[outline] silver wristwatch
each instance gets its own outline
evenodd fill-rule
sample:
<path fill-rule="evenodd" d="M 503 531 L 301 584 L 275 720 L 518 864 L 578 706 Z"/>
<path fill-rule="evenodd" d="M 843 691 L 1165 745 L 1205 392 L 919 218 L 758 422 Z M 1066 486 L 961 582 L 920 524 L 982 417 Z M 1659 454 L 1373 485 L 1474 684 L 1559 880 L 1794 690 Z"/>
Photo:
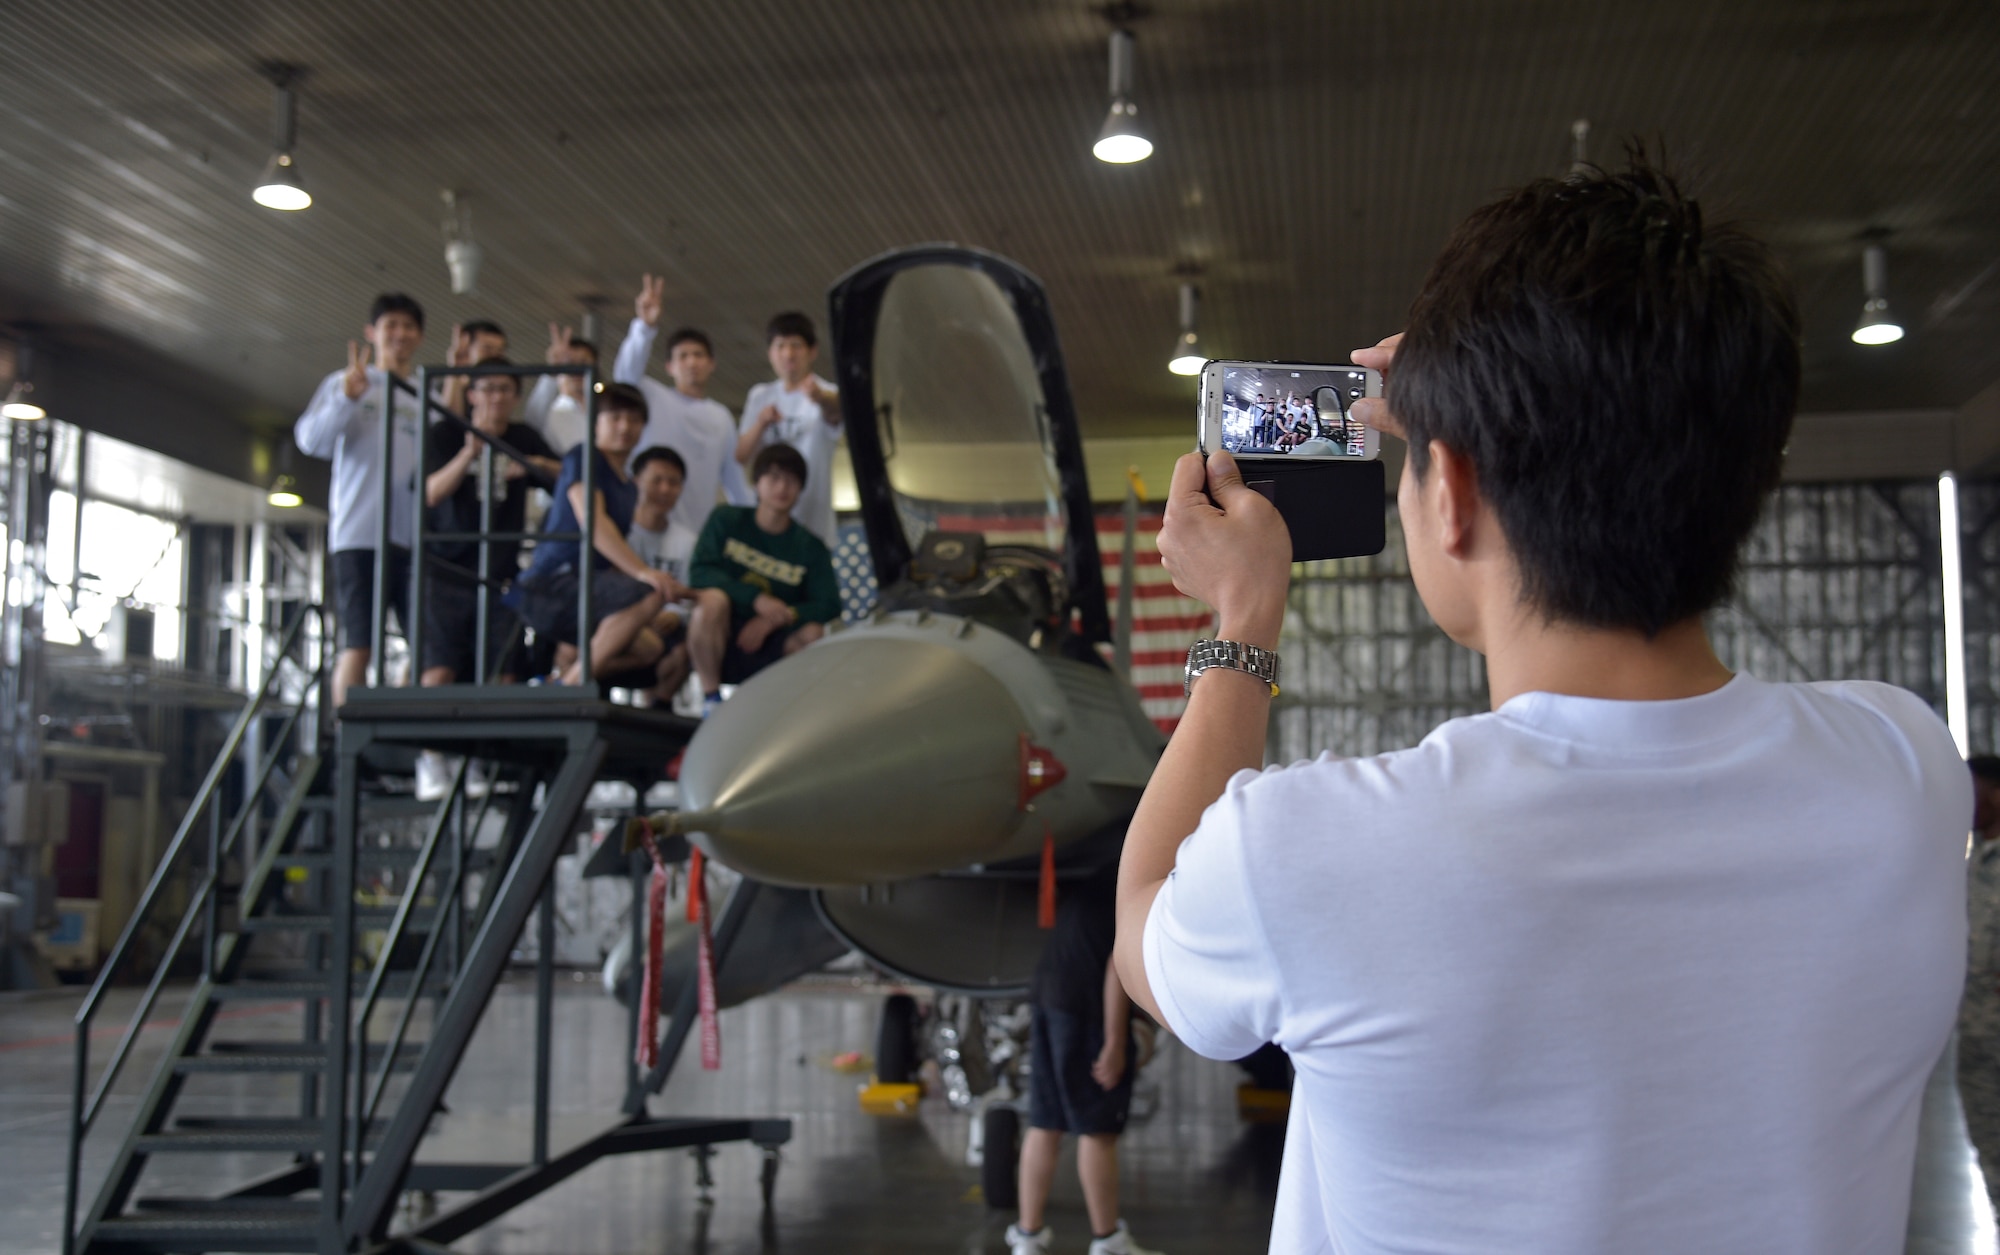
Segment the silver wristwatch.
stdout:
<path fill-rule="evenodd" d="M 1279 656 L 1276 652 L 1235 641 L 1204 639 L 1196 642 L 1189 650 L 1184 673 L 1184 695 L 1190 696 L 1194 679 L 1206 669 L 1218 667 L 1242 671 L 1263 680 L 1269 685 L 1273 696 L 1278 693 Z"/>

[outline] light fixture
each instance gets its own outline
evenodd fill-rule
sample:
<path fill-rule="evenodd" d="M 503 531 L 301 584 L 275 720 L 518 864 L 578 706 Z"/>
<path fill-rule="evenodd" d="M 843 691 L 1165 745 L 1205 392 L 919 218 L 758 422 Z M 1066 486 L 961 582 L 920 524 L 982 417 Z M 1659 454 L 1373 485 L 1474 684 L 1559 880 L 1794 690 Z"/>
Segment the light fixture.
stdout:
<path fill-rule="evenodd" d="M 440 193 L 447 215 L 443 223 L 445 242 L 445 257 L 453 293 L 463 295 L 476 291 L 483 251 L 472 237 L 469 196 L 454 189 L 445 189 Z"/>
<path fill-rule="evenodd" d="M 10 420 L 35 421 L 46 418 L 46 410 L 33 399 L 33 384 L 23 380 L 15 383 L 0 408 L 0 415 Z"/>
<path fill-rule="evenodd" d="M 1130 30 L 1116 29 L 1110 35 L 1110 92 L 1112 99 L 1109 111 L 1092 151 L 1099 160 L 1115 164 L 1129 164 L 1144 160 L 1152 154 L 1153 146 L 1138 127 L 1136 105 L 1131 101 L 1135 40 Z"/>
<path fill-rule="evenodd" d="M 1886 296 L 1886 247 L 1878 241 L 1866 244 L 1863 252 L 1864 306 L 1860 319 L 1851 337 L 1857 344 L 1876 346 L 1890 344 L 1903 338 L 1904 330 L 1890 312 Z"/>
<path fill-rule="evenodd" d="M 296 143 L 296 98 L 293 88 L 299 77 L 297 69 L 291 66 L 274 65 L 267 68 L 275 88 L 273 122 L 274 150 L 252 195 L 257 204 L 271 209 L 289 212 L 303 210 L 311 205 L 313 199 L 303 186 L 293 154 Z"/>
<path fill-rule="evenodd" d="M 1168 367 L 1171 372 L 1184 376 L 1199 375 L 1207 359 L 1199 345 L 1196 327 L 1199 291 L 1195 284 L 1185 281 L 1180 287 L 1179 305 L 1181 333 L 1177 339 Z"/>
<path fill-rule="evenodd" d="M 287 474 L 279 474 L 273 481 L 267 495 L 267 503 L 274 507 L 286 509 L 296 508 L 303 505 L 303 498 L 297 491 L 297 482 L 294 476 Z"/>
<path fill-rule="evenodd" d="M 37 421 L 46 418 L 46 409 L 36 400 L 34 386 L 28 377 L 32 373 L 33 353 L 27 343 L 17 343 L 14 347 L 12 373 L 16 379 L 0 406 L 0 417 L 20 421 Z"/>

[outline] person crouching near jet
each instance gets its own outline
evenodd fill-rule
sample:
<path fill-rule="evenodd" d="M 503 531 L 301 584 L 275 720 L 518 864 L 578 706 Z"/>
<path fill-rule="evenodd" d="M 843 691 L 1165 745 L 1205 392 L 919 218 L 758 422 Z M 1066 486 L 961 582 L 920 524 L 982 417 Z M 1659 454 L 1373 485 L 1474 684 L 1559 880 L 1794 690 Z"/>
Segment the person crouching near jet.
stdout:
<path fill-rule="evenodd" d="M 691 582 L 697 591 L 689 629 L 689 651 L 704 694 L 704 717 L 720 703 L 722 683 L 741 683 L 756 672 L 822 638 L 826 624 L 840 616 L 840 600 L 830 552 L 823 541 L 792 518 L 809 474 L 804 457 L 790 445 L 774 444 L 759 450 L 749 468 L 758 503 L 754 508 L 722 505 L 715 508 L 697 541 L 693 557 Z"/>

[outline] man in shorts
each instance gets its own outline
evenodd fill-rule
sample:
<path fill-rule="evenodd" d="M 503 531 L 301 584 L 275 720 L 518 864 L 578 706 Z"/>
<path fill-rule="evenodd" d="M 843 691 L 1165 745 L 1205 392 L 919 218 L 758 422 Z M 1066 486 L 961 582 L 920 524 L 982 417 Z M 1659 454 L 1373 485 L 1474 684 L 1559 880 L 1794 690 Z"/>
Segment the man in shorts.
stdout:
<path fill-rule="evenodd" d="M 663 445 L 645 448 L 632 459 L 632 474 L 639 493 L 633 523 L 627 534 L 628 543 L 648 565 L 673 577 L 682 592 L 663 606 L 652 625 L 665 648 L 654 669 L 650 690 L 654 704 L 668 704 L 691 672 L 686 640 L 688 620 L 693 608 L 693 590 L 688 587 L 696 532 L 671 517 L 685 485 L 686 467 L 678 452 Z"/>
<path fill-rule="evenodd" d="M 592 581 L 591 648 L 593 674 L 608 675 L 655 664 L 664 647 L 650 627 L 661 606 L 680 587 L 667 573 L 650 568 L 627 544 L 638 492 L 624 468 L 646 424 L 646 400 L 630 385 L 612 384 L 596 397 L 593 448 L 577 447 L 563 458 L 549 514 L 529 567 L 520 580 L 522 614 L 538 635 L 572 647 L 576 645 L 580 581 L 586 569 Z M 594 509 L 593 552 L 586 568 L 578 540 L 556 538 L 580 532 L 585 509 Z M 583 456 L 594 456 L 595 502 L 586 506 L 582 480 Z M 559 681 L 568 685 L 581 682 L 580 658 L 559 661 Z"/>
<path fill-rule="evenodd" d="M 1136 1068 L 1129 1049 L 1132 1006 L 1112 965 L 1116 906 L 1116 870 L 1111 867 L 1059 894 L 1056 918 L 1031 983 L 1030 1127 L 1022 1142 L 1018 1169 L 1019 1217 L 1005 1235 L 1012 1255 L 1045 1255 L 1054 1239 L 1044 1214 L 1065 1132 L 1078 1137 L 1077 1167 L 1093 1232 L 1090 1255 L 1160 1255 L 1134 1242 L 1119 1211 L 1118 1141 L 1127 1121 Z"/>

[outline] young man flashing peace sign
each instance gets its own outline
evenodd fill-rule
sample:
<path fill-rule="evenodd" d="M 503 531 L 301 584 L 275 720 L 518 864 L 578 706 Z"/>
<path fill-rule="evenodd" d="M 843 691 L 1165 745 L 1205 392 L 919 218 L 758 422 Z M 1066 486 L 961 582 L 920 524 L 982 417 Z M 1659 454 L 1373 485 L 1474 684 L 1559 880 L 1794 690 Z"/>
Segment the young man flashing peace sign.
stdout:
<path fill-rule="evenodd" d="M 1708 224 L 1668 178 L 1636 161 L 1626 173 L 1540 181 L 1473 214 L 1434 265 L 1401 335 L 1355 357 L 1389 376 L 1385 397 L 1356 416 L 1409 441 L 1397 502 L 1414 584 L 1443 631 L 1486 657 L 1493 712 L 1445 723 L 1415 748 L 1365 759 L 1324 758 L 1263 771 L 1269 678 L 1213 665 L 1193 678 L 1190 705 L 1131 824 L 1121 867 L 1116 965 L 1132 997 L 1203 1055 L 1233 1059 L 1275 1040 L 1298 1069 L 1271 1247 L 1284 1252 L 1899 1252 L 1903 1249 L 1921 1091 L 1951 1029 L 1964 960 L 1964 857 L 1972 790 L 1946 728 L 1913 694 L 1878 683 L 1773 684 L 1728 672 L 1709 647 L 1700 616 L 1728 594 L 1740 546 L 1778 477 L 1799 383 L 1798 315 L 1766 248 L 1732 227 Z M 1216 608 L 1221 638 L 1277 650 L 1291 549 L 1280 517 L 1221 454 L 1178 464 L 1158 547 L 1179 588 Z"/>

